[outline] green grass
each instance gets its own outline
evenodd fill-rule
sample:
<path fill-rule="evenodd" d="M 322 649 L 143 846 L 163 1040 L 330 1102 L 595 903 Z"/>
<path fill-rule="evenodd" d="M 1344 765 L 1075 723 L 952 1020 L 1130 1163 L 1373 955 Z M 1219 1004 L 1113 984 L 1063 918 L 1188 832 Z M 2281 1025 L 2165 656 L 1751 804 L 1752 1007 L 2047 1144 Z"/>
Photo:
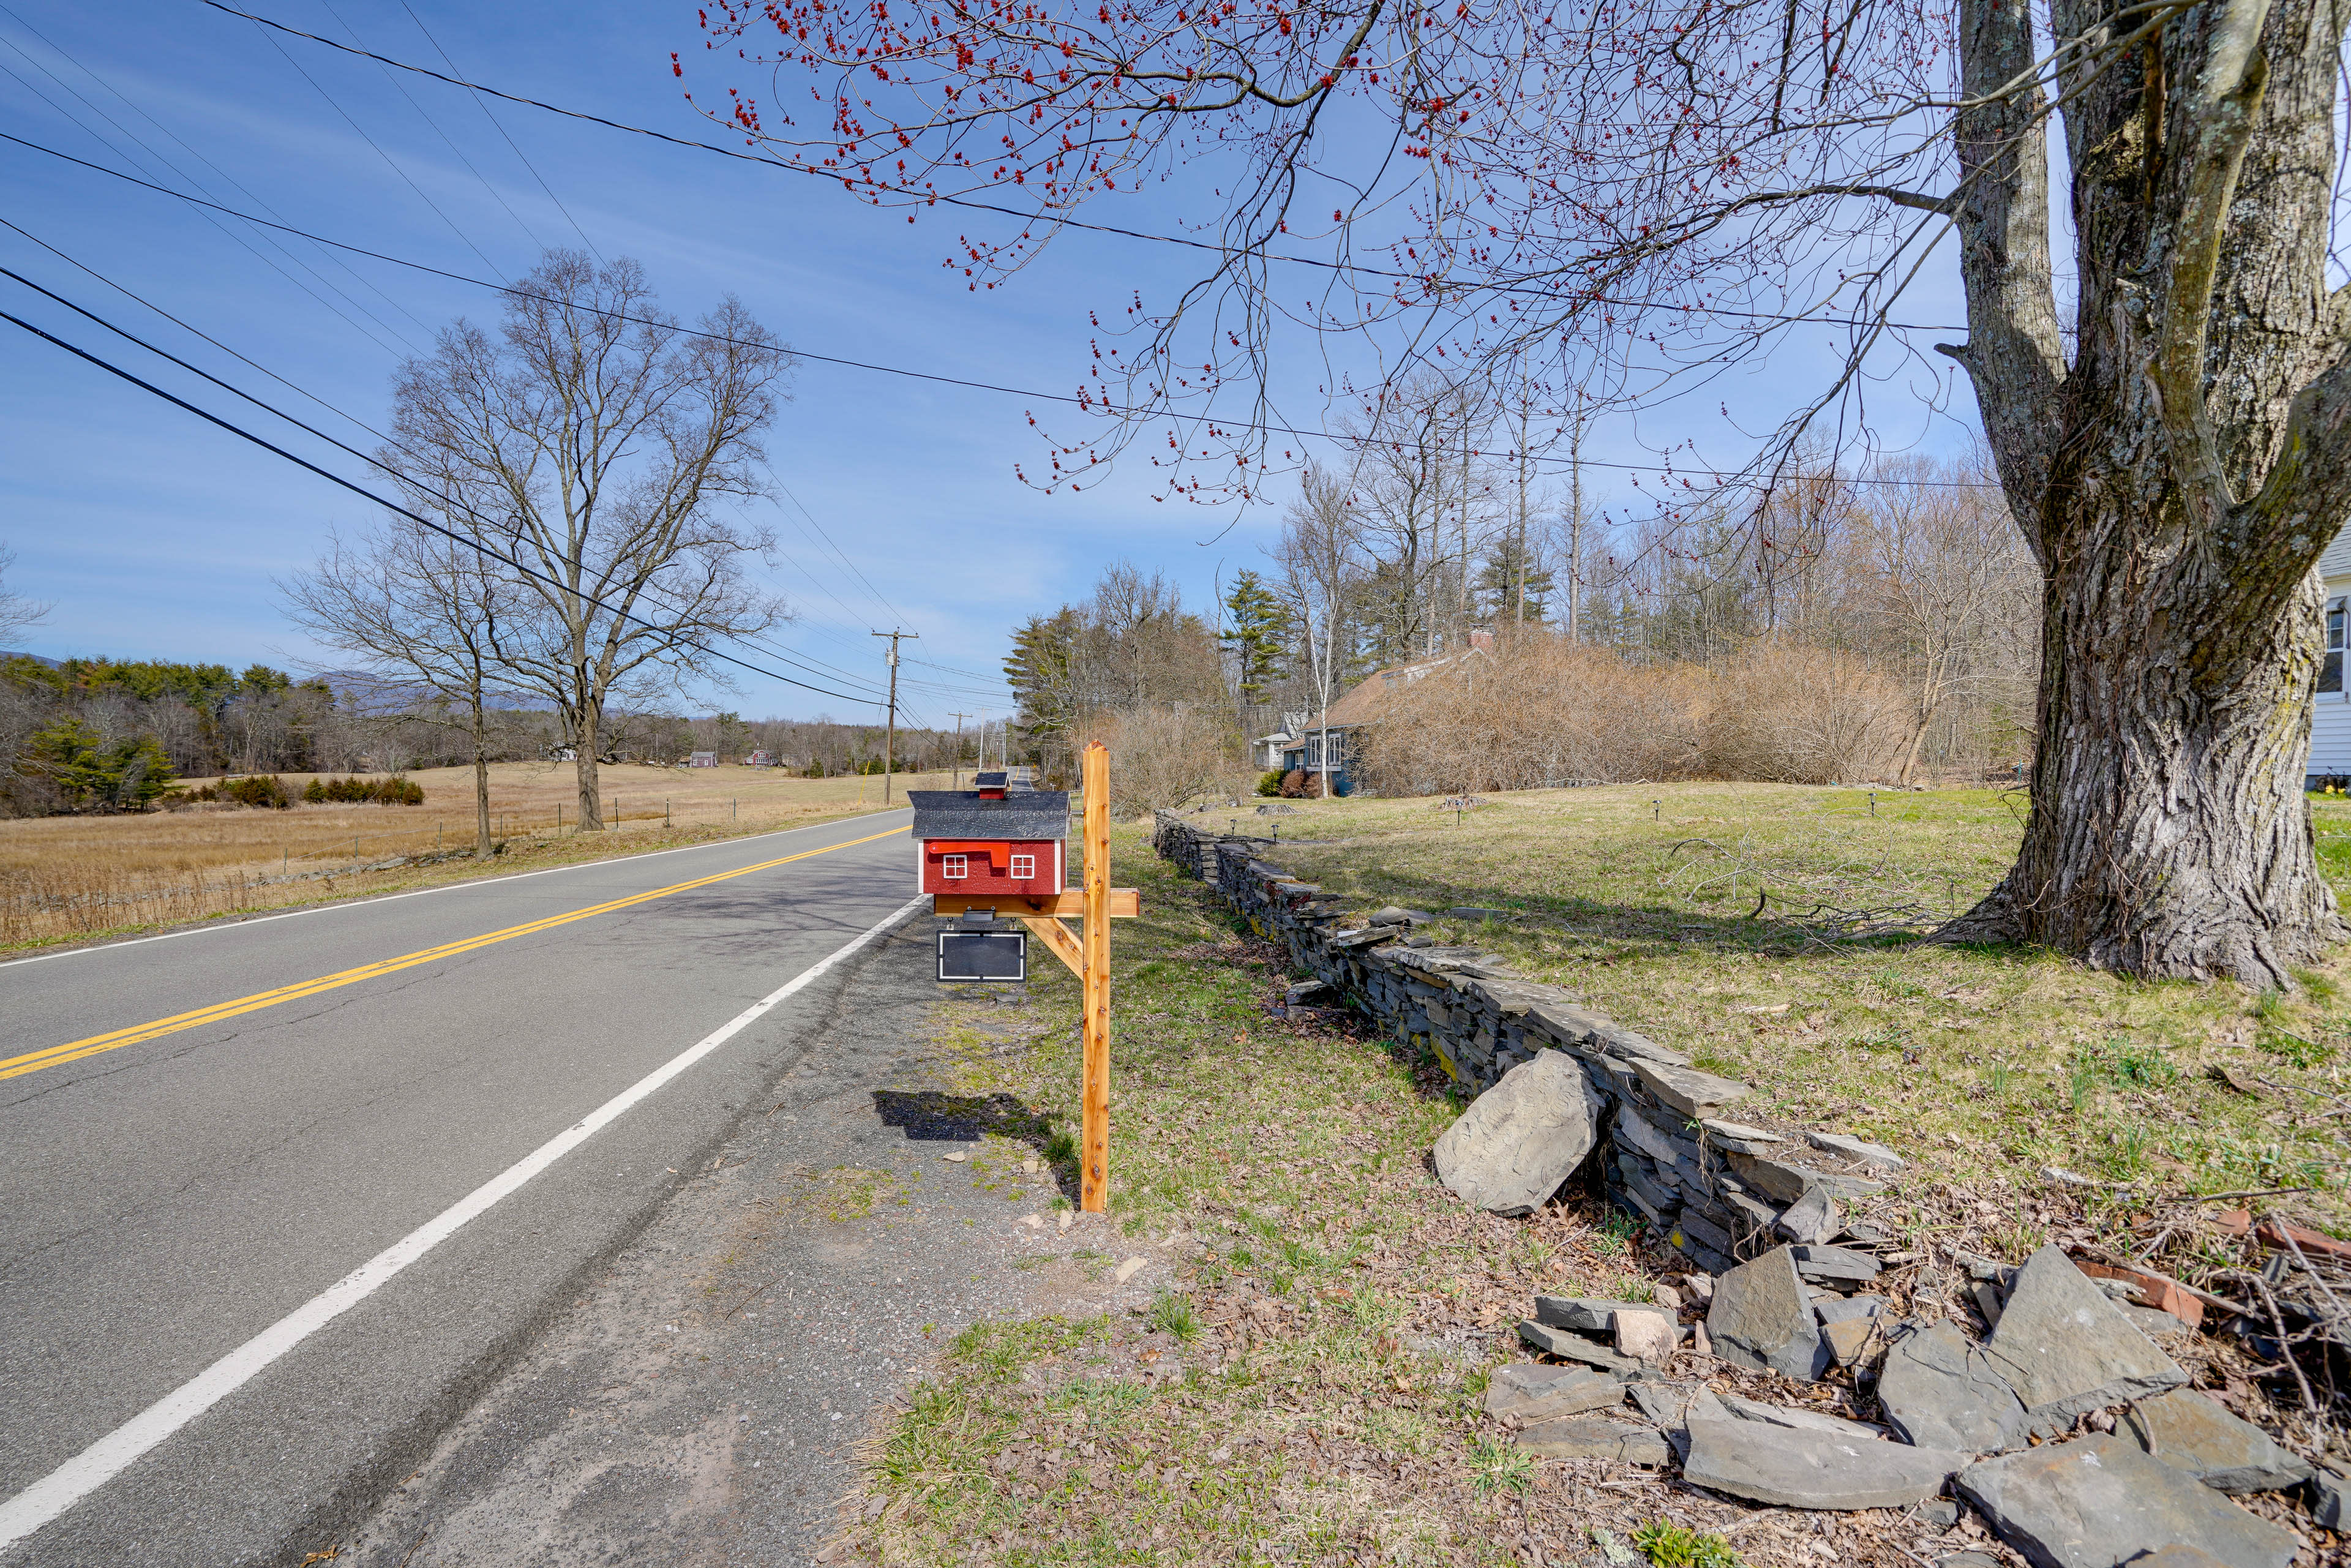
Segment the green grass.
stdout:
<path fill-rule="evenodd" d="M 855 1532 L 863 1556 L 879 1563 L 1124 1568 L 1131 1564 L 1508 1564 L 1531 1530 L 1554 1562 L 1589 1554 L 1592 1530 L 1677 1513 L 1635 1537 L 1650 1563 L 1729 1568 L 1725 1507 L 1656 1490 L 1577 1495 L 1562 1466 L 1529 1464 L 1477 1411 L 1489 1367 L 1516 1355 L 1509 1330 L 1536 1291 L 1650 1300 L 1661 1260 L 1628 1217 L 1575 1206 L 1507 1223 L 1469 1216 L 1427 1173 L 1426 1152 L 1463 1103 L 1439 1067 L 1352 1025 L 1277 1019 L 1267 1004 L 1292 977 L 1204 888 L 1153 858 L 1139 826 L 1116 830 L 1114 881 L 1142 889 L 1144 915 L 1115 928 L 1111 1218 L 1121 1240 L 1070 1237 L 1066 1258 L 1099 1276 L 1132 1238 L 1184 1230 L 1207 1245 L 1144 1312 L 983 1325 L 958 1339 L 867 1456 L 884 1511 Z M 2337 961 L 2318 965 L 2290 995 L 2123 980 L 2037 952 L 1830 940 L 1823 922 L 1746 918 L 1764 892 L 1768 908 L 1961 908 L 2005 868 L 2017 827 L 2007 800 L 1986 791 L 1884 797 L 1873 820 L 1860 792 L 1683 785 L 1500 796 L 1458 830 L 1416 801 L 1300 801 L 1275 859 L 1362 904 L 1510 908 L 1513 919 L 1437 927 L 1439 937 L 1470 939 L 1756 1087 L 1769 1113 L 1894 1145 L 1915 1164 L 1876 1216 L 1914 1240 L 1967 1220 L 1972 1244 L 2019 1260 L 2061 1229 L 2127 1225 L 2133 1201 L 2042 1183 L 2041 1164 L 2171 1193 L 2312 1185 L 2295 1202 L 2323 1225 L 2341 1223 L 2340 1123 L 2318 1119 L 2342 1091 L 2334 1044 L 2351 1038 Z M 1031 1049 L 957 1054 L 957 1092 L 1019 1100 L 1067 1182 L 1079 1103 L 1076 982 L 1054 966 L 1031 981 Z M 2351 805 L 2324 802 L 2319 837 L 2331 875 L 2351 875 Z M 935 1033 L 947 1043 L 1002 1024 L 988 1002 L 942 1001 Z M 2259 1098 L 2238 1093 L 2207 1074 L 2217 1064 L 2262 1081 Z"/>
<path fill-rule="evenodd" d="M 1655 1568 L 1737 1568 L 1739 1558 L 1722 1536 L 1702 1533 L 1668 1521 L 1659 1521 L 1644 1525 L 1634 1532 L 1631 1542 Z"/>

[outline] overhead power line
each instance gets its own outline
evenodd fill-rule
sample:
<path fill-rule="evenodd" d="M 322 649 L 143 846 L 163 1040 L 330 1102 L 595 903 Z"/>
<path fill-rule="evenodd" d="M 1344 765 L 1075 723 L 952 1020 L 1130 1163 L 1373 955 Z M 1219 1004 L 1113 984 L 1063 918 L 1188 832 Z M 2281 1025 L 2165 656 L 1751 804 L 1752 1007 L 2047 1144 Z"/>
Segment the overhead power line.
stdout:
<path fill-rule="evenodd" d="M 581 591 L 575 590 L 515 559 L 502 555 L 472 538 L 437 523 L 298 455 L 235 423 L 180 397 L 99 356 L 6 311 L 0 311 L 0 319 L 286 461 L 559 591 L 570 592 L 608 613 L 701 653 L 767 678 L 863 706 L 869 701 L 811 685 L 750 663 L 694 641 Z M 280 414 L 288 423 L 301 425 L 290 416 Z"/>
<path fill-rule="evenodd" d="M 562 301 L 507 284 L 494 282 L 325 236 L 251 214 L 80 158 L 2 131 L 0 140 L 193 205 L 204 207 L 355 255 L 515 298 L 579 308 L 615 320 L 658 326 L 719 343 L 737 342 L 724 335 L 571 301 Z M 794 346 L 788 350 L 798 358 L 872 372 L 998 393 L 1123 416 L 1162 417 L 1094 400 L 826 354 Z M 1346 444 L 1342 439 L 1323 432 L 1256 421 L 1209 419 L 1218 428 Z M 1717 473 L 1713 469 L 1683 471 L 1663 464 L 1641 465 L 1583 456 L 1580 466 L 1676 477 L 1692 472 Z M 1996 486 L 1962 481 L 1898 481 L 1855 475 L 1844 482 L 1859 485 L 1902 484 L 1938 488 L 1997 489 Z M 1576 460 L 1539 455 L 1533 462 L 1554 470 L 1573 465 Z M 1468 448 L 1466 455 L 1516 460 L 1520 454 Z"/>
<path fill-rule="evenodd" d="M 130 342 L 162 359 L 405 483 L 415 484 L 413 478 L 366 453 L 256 398 L 244 391 L 2 266 L 1 273 Z M 128 298 L 381 441 L 393 451 L 404 450 L 397 440 L 185 321 L 2 216 L 0 224 Z M 880 702 L 882 687 L 855 674 L 826 665 L 758 637 L 739 640 L 813 675 L 873 686 L 871 701 Z M 433 491 L 444 505 L 480 522 L 480 514 L 451 496 Z"/>

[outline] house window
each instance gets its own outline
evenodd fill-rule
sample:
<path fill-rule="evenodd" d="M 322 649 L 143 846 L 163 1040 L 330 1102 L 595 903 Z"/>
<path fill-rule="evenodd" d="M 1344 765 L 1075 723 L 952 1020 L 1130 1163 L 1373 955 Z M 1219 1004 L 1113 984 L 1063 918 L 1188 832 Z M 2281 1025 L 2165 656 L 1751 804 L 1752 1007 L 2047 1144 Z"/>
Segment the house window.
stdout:
<path fill-rule="evenodd" d="M 964 854 L 946 854 L 942 858 L 942 873 L 944 878 L 949 880 L 961 880 L 968 877 L 967 857 Z"/>
<path fill-rule="evenodd" d="M 2343 693 L 2343 666 L 2346 637 L 2346 601 L 2342 596 L 2326 601 L 2325 625 L 2325 653 L 2317 686 L 2319 693 Z"/>
<path fill-rule="evenodd" d="M 1019 881 L 1033 879 L 1036 874 L 1036 857 L 1032 854 L 1015 854 L 1010 857 L 1010 875 L 1013 880 Z"/>

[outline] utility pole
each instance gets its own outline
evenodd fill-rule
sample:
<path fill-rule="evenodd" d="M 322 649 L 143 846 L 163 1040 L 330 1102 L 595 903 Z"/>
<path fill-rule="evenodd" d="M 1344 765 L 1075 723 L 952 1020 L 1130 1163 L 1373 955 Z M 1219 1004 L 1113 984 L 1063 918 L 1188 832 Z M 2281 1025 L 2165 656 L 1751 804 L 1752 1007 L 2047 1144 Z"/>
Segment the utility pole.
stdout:
<path fill-rule="evenodd" d="M 952 789 L 960 789 L 960 743 L 964 718 L 974 716 L 962 712 L 956 712 L 952 715 L 956 720 L 956 731 L 955 747 L 952 758 L 953 777 Z"/>
<path fill-rule="evenodd" d="M 888 710 L 885 731 L 884 804 L 892 800 L 892 773 L 893 762 L 895 706 L 895 691 L 899 662 L 898 642 L 903 638 L 918 638 L 918 634 L 895 630 L 889 632 L 872 632 L 871 635 L 891 639 L 887 658 L 889 672 Z"/>

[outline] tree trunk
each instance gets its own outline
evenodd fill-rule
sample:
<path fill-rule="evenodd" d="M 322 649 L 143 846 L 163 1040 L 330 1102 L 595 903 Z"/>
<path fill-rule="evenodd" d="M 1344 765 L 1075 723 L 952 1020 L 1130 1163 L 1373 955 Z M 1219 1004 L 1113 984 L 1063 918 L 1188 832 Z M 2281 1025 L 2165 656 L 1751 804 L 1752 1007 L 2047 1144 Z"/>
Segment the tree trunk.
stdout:
<path fill-rule="evenodd" d="M 1970 342 L 1946 349 L 1970 371 L 2008 497 L 2043 573 L 2043 647 L 2032 810 L 2016 864 L 1992 894 L 1944 936 L 2027 940 L 2147 977 L 2235 977 L 2254 986 L 2290 987 L 2293 968 L 2347 935 L 2316 863 L 2304 788 L 2321 629 L 2314 561 L 2351 511 L 2351 382 L 2345 328 L 2351 296 L 2329 297 L 2325 279 L 2340 14 L 2314 0 L 2218 0 L 2166 22 L 2115 69 L 2089 57 L 2062 71 L 2080 286 L 2075 343 L 2068 363 L 2053 312 L 2040 93 L 1988 94 L 2032 61 L 2029 9 L 1991 0 L 1963 0 L 1959 42 L 1969 105 L 1955 117 Z M 2111 0 L 2052 0 L 2056 35 L 2088 37 L 2111 20 Z"/>
<path fill-rule="evenodd" d="M 1922 709 L 1914 726 L 1913 734 L 1907 747 L 1897 782 L 1906 789 L 1912 783 L 1926 734 L 1931 722 L 1932 707 Z"/>
<path fill-rule="evenodd" d="M 493 857 L 494 848 L 491 828 L 490 798 L 486 759 L 486 728 L 479 687 L 474 692 L 473 732 L 475 777 L 476 799 L 476 859 L 486 861 Z"/>
<path fill-rule="evenodd" d="M 580 704 L 576 736 L 575 765 L 580 831 L 601 831 L 605 827 L 601 818 L 599 767 L 601 705 L 590 699 Z"/>
<path fill-rule="evenodd" d="M 2318 872 L 2304 789 L 2309 745 L 2308 711 L 2321 651 L 2318 586 L 2313 579 L 2241 626 L 2227 624 L 2234 584 L 2213 565 L 2180 560 L 2151 584 L 2147 563 L 2118 550 L 2065 562 L 2046 587 L 2046 628 L 2032 810 L 2017 862 L 1991 896 L 1945 935 L 2007 936 L 2074 954 L 2095 966 L 2156 978 L 2234 977 L 2260 987 L 2291 988 L 2292 971 L 2346 936 L 2333 893 Z"/>

